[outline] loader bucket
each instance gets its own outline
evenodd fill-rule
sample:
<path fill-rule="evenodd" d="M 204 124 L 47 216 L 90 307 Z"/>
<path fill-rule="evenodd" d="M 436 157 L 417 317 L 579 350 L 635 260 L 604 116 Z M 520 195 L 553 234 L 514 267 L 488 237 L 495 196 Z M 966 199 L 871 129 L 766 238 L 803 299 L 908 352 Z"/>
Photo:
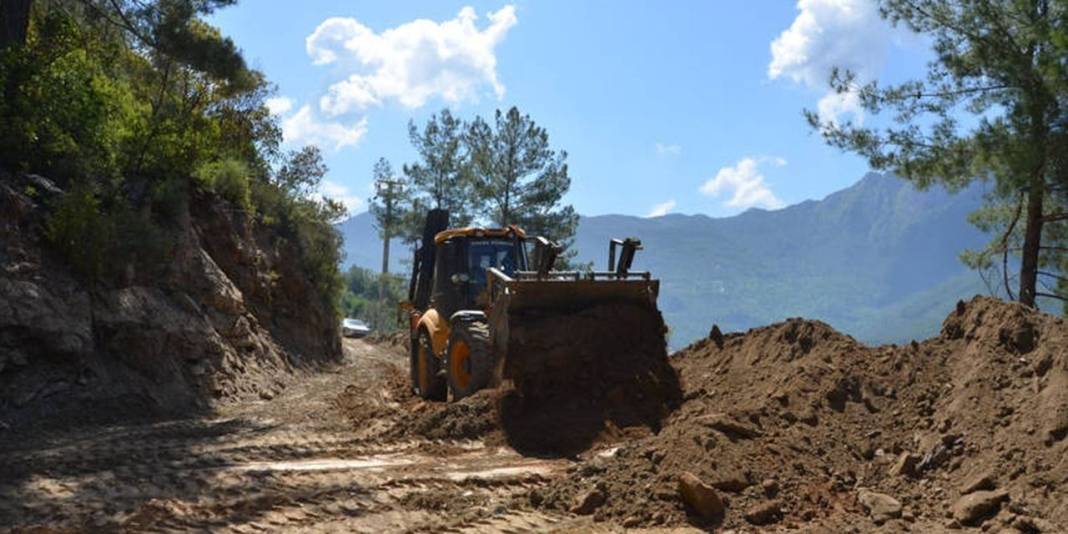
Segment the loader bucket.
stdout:
<path fill-rule="evenodd" d="M 655 310 L 660 281 L 640 278 L 630 279 L 601 280 L 593 279 L 563 279 L 557 278 L 544 280 L 532 279 L 517 279 L 507 283 L 508 292 L 505 296 L 508 311 L 514 313 L 529 310 L 542 310 L 575 311 L 605 303 L 628 303 Z"/>
<path fill-rule="evenodd" d="M 513 447 L 539 450 L 552 449 L 571 453 L 589 445 L 609 420 L 615 428 L 643 426 L 656 431 L 662 418 L 678 403 L 680 392 L 677 377 L 667 360 L 665 337 L 666 329 L 656 304 L 659 283 L 646 273 L 553 273 L 539 278 L 535 273 L 519 273 L 509 278 L 498 271 L 491 273 L 491 320 L 494 351 L 498 356 L 500 378 L 513 386 L 512 404 L 502 406 L 502 424 L 510 436 L 520 436 L 535 443 L 513 441 Z"/>

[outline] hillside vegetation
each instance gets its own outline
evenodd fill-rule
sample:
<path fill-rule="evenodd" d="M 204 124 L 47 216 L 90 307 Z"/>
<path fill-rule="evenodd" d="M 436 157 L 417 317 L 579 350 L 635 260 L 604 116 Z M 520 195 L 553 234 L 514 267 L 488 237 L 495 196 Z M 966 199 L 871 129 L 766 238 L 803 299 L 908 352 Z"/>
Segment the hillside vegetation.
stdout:
<path fill-rule="evenodd" d="M 660 306 L 671 329 L 671 345 L 676 348 L 706 335 L 712 322 L 726 330 L 742 330 L 795 316 L 819 318 L 868 343 L 905 342 L 930 336 L 956 300 L 987 292 L 981 278 L 959 261 L 959 254 L 967 248 L 981 246 L 986 236 L 967 223 L 966 216 L 980 204 L 980 185 L 953 195 L 937 188 L 923 193 L 893 176 L 872 173 L 853 186 L 819 201 L 809 201 L 777 211 L 751 210 L 737 216 L 717 219 L 701 215 L 672 215 L 656 218 L 610 215 L 581 218 L 573 247 L 579 262 L 592 262 L 597 269 L 605 268 L 608 239 L 631 236 L 642 238 L 645 249 L 636 256 L 635 269 L 648 269 L 661 280 Z M 376 266 L 382 262 L 370 216 L 362 213 L 337 225 L 344 238 L 347 265 Z M 410 254 L 403 248 L 391 258 L 391 270 L 406 273 Z"/>
<path fill-rule="evenodd" d="M 87 401 L 125 399 L 122 404 L 166 411 L 208 406 L 213 401 L 251 395 L 271 396 L 282 384 L 276 373 L 308 362 L 340 357 L 336 307 L 342 280 L 338 269 L 340 237 L 330 224 L 345 213 L 340 204 L 312 195 L 326 170 L 315 147 L 283 154 L 281 132 L 263 102 L 273 89 L 261 73 L 248 68 L 236 46 L 203 18 L 233 1 L 103 2 L 69 0 L 3 3 L 4 22 L 23 31 L 4 34 L 0 52 L 0 194 L 0 414 L 0 419 L 17 422 L 68 406 L 76 409 Z"/>

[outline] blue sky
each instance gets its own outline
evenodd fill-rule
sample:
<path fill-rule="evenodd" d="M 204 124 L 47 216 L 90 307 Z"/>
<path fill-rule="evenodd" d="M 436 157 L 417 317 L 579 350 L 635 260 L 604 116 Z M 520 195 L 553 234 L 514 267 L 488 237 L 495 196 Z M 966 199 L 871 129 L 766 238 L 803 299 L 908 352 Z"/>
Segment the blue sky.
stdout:
<path fill-rule="evenodd" d="M 748 2 L 460 2 L 440 1 L 380 2 L 302 1 L 294 4 L 246 0 L 214 15 L 212 20 L 243 49 L 249 61 L 279 87 L 273 103 L 290 147 L 319 143 L 330 169 L 323 192 L 346 199 L 353 213 L 365 210 L 373 161 L 385 156 L 397 168 L 416 157 L 406 135 L 409 118 L 420 124 L 445 106 L 465 119 L 515 105 L 548 130 L 553 147 L 568 151 L 572 188 L 565 200 L 585 215 L 619 213 L 643 216 L 667 212 L 731 215 L 752 207 L 774 208 L 824 196 L 856 182 L 868 168 L 860 158 L 829 147 L 805 124 L 800 111 L 808 107 L 841 120 L 867 120 L 849 98 L 828 94 L 824 81 L 832 64 L 854 69 L 865 79 L 899 79 L 920 73 L 924 52 L 914 39 L 889 28 L 879 19 L 870 0 L 763 0 Z"/>

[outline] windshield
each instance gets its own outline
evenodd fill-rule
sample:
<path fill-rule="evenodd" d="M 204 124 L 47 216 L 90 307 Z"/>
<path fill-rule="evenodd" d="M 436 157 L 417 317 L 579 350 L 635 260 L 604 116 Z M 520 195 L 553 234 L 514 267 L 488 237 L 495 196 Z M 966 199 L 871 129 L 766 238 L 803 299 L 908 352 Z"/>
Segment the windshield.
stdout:
<path fill-rule="evenodd" d="M 514 242 L 510 240 L 474 240 L 469 243 L 468 249 L 471 283 L 478 288 L 486 285 L 487 270 L 492 267 L 498 268 L 506 274 L 512 276 L 516 269 L 516 248 Z"/>

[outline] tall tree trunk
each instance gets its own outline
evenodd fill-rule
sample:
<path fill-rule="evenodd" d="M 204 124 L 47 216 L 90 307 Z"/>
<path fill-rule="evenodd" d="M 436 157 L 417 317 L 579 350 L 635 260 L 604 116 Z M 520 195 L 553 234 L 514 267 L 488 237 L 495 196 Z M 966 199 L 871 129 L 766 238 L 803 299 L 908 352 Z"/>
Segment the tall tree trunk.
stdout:
<path fill-rule="evenodd" d="M 0 4 L 0 50 L 12 45 L 21 45 L 25 43 L 28 26 L 30 9 L 32 0 L 3 0 Z"/>
<path fill-rule="evenodd" d="M 1043 225 L 1044 182 L 1041 176 L 1032 179 L 1028 200 L 1020 276 L 1019 297 L 1019 302 L 1030 307 L 1035 307 L 1036 300 L 1037 273 L 1039 266 L 1039 259 Z"/>

